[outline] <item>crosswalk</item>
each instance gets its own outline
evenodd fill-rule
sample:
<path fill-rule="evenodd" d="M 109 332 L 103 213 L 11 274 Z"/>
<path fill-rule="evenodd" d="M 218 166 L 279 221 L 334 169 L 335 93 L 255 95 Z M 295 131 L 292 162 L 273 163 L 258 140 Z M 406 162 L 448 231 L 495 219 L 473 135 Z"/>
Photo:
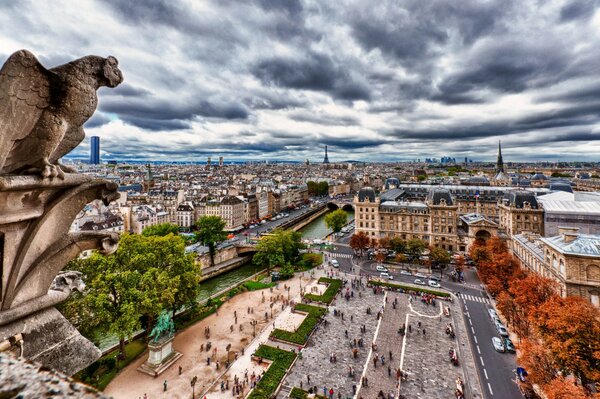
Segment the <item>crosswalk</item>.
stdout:
<path fill-rule="evenodd" d="M 330 259 L 341 258 L 343 258 L 352 259 L 353 255 L 352 254 L 334 253 L 325 252 L 324 254 Z"/>
<path fill-rule="evenodd" d="M 459 297 L 461 297 L 464 299 L 462 300 L 467 300 L 475 302 L 485 303 L 486 304 L 490 304 L 490 303 L 489 299 L 477 296 L 470 295 L 466 294 L 459 293 Z"/>

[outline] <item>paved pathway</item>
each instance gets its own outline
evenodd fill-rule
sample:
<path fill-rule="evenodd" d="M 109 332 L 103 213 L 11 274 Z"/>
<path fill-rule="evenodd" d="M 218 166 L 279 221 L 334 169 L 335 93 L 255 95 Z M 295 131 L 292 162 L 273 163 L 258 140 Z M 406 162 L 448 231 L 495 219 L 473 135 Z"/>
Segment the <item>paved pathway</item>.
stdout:
<path fill-rule="evenodd" d="M 405 322 L 408 310 L 408 302 L 405 295 L 392 292 L 388 292 L 386 296 L 386 303 L 376 340 L 376 350 L 374 350 L 367 365 L 366 374 L 368 386 L 362 385 L 360 391 L 359 397 L 370 398 L 375 398 L 380 390 L 386 395 L 390 393 L 396 395 L 397 389 L 396 370 L 400 369 L 400 363 L 403 337 L 399 334 L 398 330 Z M 381 356 L 384 356 L 384 364 L 381 363 Z M 376 356 L 378 359 L 377 363 L 373 363 Z M 392 356 L 390 360 L 390 352 Z"/>
<path fill-rule="evenodd" d="M 354 297 L 347 301 L 339 296 L 330 307 L 330 312 L 326 315 L 327 325 L 321 324 L 312 336 L 307 346 L 302 351 L 302 358 L 298 359 L 291 372 L 286 378 L 283 385 L 290 387 L 301 387 L 306 390 L 316 385 L 319 393 L 323 394 L 323 386 L 328 390 L 334 388 L 334 397 L 338 398 L 338 391 L 344 398 L 353 396 L 353 384 L 357 385 L 370 349 L 377 323 L 376 315 L 383 302 L 383 295 L 374 295 L 371 289 L 363 288 L 354 290 Z M 358 348 L 358 358 L 353 358 L 350 343 L 362 338 L 365 346 Z M 337 363 L 331 363 L 329 359 L 332 353 L 336 354 Z M 349 365 L 353 367 L 355 378 L 349 377 Z M 334 309 L 344 314 L 344 320 L 341 316 L 334 316 Z M 366 326 L 366 332 L 361 333 L 361 325 Z M 285 398 L 284 394 L 280 393 L 277 398 Z M 371 314 L 366 312 L 370 306 Z M 349 282 L 346 286 L 351 289 Z M 347 329 L 348 337 L 344 334 Z M 310 385 L 307 377 L 310 376 Z"/>

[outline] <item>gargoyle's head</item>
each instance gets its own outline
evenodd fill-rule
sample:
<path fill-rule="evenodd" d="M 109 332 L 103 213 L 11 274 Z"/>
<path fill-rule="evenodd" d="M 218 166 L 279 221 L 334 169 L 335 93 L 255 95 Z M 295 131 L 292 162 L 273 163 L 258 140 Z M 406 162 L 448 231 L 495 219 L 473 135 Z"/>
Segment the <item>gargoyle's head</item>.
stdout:
<path fill-rule="evenodd" d="M 118 67 L 118 62 L 116 58 L 112 56 L 110 56 L 105 59 L 102 71 L 103 71 L 103 77 L 105 80 L 104 84 L 109 87 L 113 88 L 119 85 L 123 80 L 123 76 L 121 71 Z"/>

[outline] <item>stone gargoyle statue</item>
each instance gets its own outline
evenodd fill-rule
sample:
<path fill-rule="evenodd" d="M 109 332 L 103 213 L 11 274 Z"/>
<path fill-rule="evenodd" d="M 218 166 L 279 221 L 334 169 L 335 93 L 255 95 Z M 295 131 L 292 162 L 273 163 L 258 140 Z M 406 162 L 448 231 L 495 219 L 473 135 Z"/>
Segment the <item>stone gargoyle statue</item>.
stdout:
<path fill-rule="evenodd" d="M 10 56 L 0 71 L 0 174 L 16 173 L 39 174 L 45 178 L 64 177 L 64 173 L 73 171 L 59 163 L 59 159 L 79 145 L 85 136 L 82 126 L 95 112 L 97 105 L 96 90 L 102 86 L 115 87 L 124 80 L 115 57 L 87 56 L 48 70 L 28 50 L 20 50 Z"/>
<path fill-rule="evenodd" d="M 0 352 L 3 342 L 20 342 L 20 352 L 23 357 L 71 375 L 85 367 L 100 357 L 101 352 L 75 329 L 55 307 L 67 299 L 73 290 L 83 290 L 83 276 L 76 272 L 61 272 L 67 264 L 84 250 L 99 250 L 108 255 L 116 250 L 119 238 L 118 233 L 110 231 L 71 231 L 72 222 L 83 206 L 99 198 L 106 204 L 119 198 L 117 183 L 94 176 L 76 173 L 59 163 L 59 159 L 77 146 L 85 136 L 82 126 L 93 114 L 97 106 L 96 90 L 103 86 L 115 87 L 124 80 L 115 57 L 88 56 L 48 70 L 28 51 L 20 50 L 10 56 L 0 70 Z"/>

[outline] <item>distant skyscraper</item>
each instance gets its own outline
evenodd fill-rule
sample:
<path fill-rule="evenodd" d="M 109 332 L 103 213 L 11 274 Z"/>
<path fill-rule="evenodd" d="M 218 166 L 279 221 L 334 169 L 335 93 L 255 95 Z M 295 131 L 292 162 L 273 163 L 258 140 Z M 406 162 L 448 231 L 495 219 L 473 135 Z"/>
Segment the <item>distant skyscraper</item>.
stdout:
<path fill-rule="evenodd" d="M 92 136 L 91 138 L 90 155 L 90 164 L 94 164 L 95 165 L 100 164 L 100 137 L 96 136 Z"/>
<path fill-rule="evenodd" d="M 501 143 L 499 140 L 498 149 L 498 153 L 496 167 L 496 173 L 503 172 L 504 172 L 504 168 L 502 155 L 501 150 Z"/>
<path fill-rule="evenodd" d="M 329 164 L 330 163 L 328 157 L 327 144 L 325 147 L 325 155 L 323 163 L 325 164 Z"/>
<path fill-rule="evenodd" d="M 219 167 L 223 167 L 224 162 L 223 160 L 223 156 L 220 156 L 219 159 Z"/>

